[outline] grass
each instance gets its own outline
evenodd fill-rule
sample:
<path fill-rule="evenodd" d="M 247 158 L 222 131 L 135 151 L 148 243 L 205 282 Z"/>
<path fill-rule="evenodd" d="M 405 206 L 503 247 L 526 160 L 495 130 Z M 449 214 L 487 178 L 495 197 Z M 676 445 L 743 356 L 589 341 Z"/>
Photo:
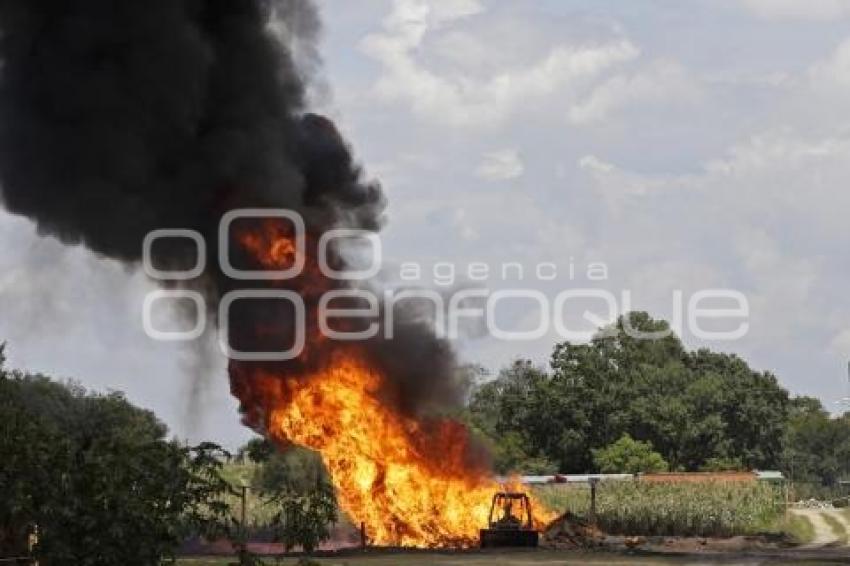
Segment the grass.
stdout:
<path fill-rule="evenodd" d="M 848 534 L 844 525 L 837 519 L 828 513 L 822 513 L 821 516 L 825 522 L 829 525 L 839 542 L 846 544 L 848 539 Z"/>
<path fill-rule="evenodd" d="M 638 535 L 699 536 L 731 536 L 773 531 L 781 512 L 781 493 L 776 487 L 762 483 L 747 483 L 715 482 L 683 484 L 659 484 L 625 481 L 600 483 L 597 492 L 597 516 L 601 529 L 611 533 Z M 534 493 L 546 504 L 556 511 L 568 510 L 580 516 L 588 516 L 590 501 L 589 489 L 585 486 L 554 485 L 537 488 Z"/>
<path fill-rule="evenodd" d="M 806 517 L 801 515 L 791 514 L 787 520 L 782 521 L 780 530 L 784 532 L 792 538 L 795 543 L 800 544 L 807 544 L 813 541 L 815 537 L 815 533 L 814 528 L 810 520 Z"/>

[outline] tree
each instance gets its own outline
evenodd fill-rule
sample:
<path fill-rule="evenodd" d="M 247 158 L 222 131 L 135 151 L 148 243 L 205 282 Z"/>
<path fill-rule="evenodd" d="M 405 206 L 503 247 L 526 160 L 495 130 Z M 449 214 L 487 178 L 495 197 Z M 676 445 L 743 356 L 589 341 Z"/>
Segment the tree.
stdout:
<path fill-rule="evenodd" d="M 48 564 L 72 564 L 85 566 L 158 564 L 163 556 L 168 556 L 192 533 L 221 533 L 226 527 L 227 506 L 220 500 L 227 487 L 220 474 L 222 450 L 208 443 L 191 449 L 166 439 L 166 428 L 152 413 L 133 407 L 121 394 L 96 395 L 72 384 L 59 384 L 41 376 L 4 372 L 0 378 L 0 422 L 5 423 L 0 445 L 3 460 L 0 475 L 0 552 L 17 554 L 25 551 L 26 533 L 37 525 L 39 537 L 34 554 Z"/>
<path fill-rule="evenodd" d="M 541 389 L 547 379 L 546 372 L 526 360 L 518 360 L 510 366 L 502 370 L 497 379 L 477 386 L 474 390 L 465 418 L 475 436 L 482 437 L 492 453 L 494 470 L 502 474 L 520 473 L 531 474 L 545 474 L 558 472 L 558 465 L 531 440 L 543 432 L 535 429 L 532 414 L 540 404 Z"/>
<path fill-rule="evenodd" d="M 273 494 L 270 502 L 281 509 L 272 520 L 277 534 L 288 551 L 299 545 L 308 554 L 313 552 L 321 542 L 330 538 L 330 525 L 337 521 L 337 506 L 333 488 L 327 481 L 319 481 L 312 489 L 305 491 L 296 491 L 286 487 Z"/>
<path fill-rule="evenodd" d="M 594 463 L 599 471 L 603 473 L 626 473 L 630 474 L 660 472 L 666 471 L 668 467 L 667 463 L 661 455 L 653 450 L 651 443 L 632 439 L 628 434 L 624 434 L 620 439 L 605 448 L 597 449 L 592 449 Z"/>
<path fill-rule="evenodd" d="M 838 480 L 850 477 L 850 413 L 838 418 L 831 418 L 818 400 L 804 397 L 793 400 L 790 417 L 786 426 L 784 438 L 783 469 L 791 479 L 800 482 L 807 482 L 827 487 L 835 485 Z"/>
<path fill-rule="evenodd" d="M 303 447 L 295 446 L 288 446 L 282 449 L 274 448 L 274 451 L 259 468 L 255 471 L 252 483 L 263 491 L 269 493 L 276 493 L 286 490 L 294 492 L 307 492 L 313 489 L 317 483 L 330 481 L 329 475 L 318 453 Z"/>
<path fill-rule="evenodd" d="M 30 411 L 24 384 L 3 370 L 0 374 L 0 420 L 3 424 L 3 430 L 0 436 L 0 453 L 2 457 L 0 468 L 0 529 L 0 555 L 25 555 L 27 550 L 27 536 L 35 526 L 42 509 L 51 503 L 51 492 L 55 490 L 59 479 L 57 471 L 66 467 L 67 440 L 57 422 L 59 413 L 54 418 Z M 58 391 L 62 396 L 66 395 L 66 391 Z"/>
<path fill-rule="evenodd" d="M 492 457 L 492 467 L 495 472 L 504 475 L 522 474 L 535 475 L 544 475 L 558 473 L 557 464 L 544 456 L 537 455 L 533 457 L 526 452 L 527 441 L 522 435 L 515 431 L 510 431 L 494 439 L 477 432 L 479 438 L 483 436 L 483 440 Z"/>
<path fill-rule="evenodd" d="M 777 468 L 782 458 L 782 440 L 789 409 L 789 396 L 771 373 L 754 371 L 737 356 L 704 350 L 688 352 L 665 321 L 655 320 L 645 313 L 636 312 L 621 316 L 615 324 L 603 329 L 587 344 L 560 343 L 554 349 L 548 371 L 521 360 L 502 371 L 494 381 L 476 387 L 469 405 L 469 423 L 495 443 L 498 463 L 499 443 L 509 439 L 520 447 L 527 458 L 545 457 L 563 472 L 586 472 L 595 468 L 592 450 L 609 446 L 625 434 L 650 442 L 672 469 L 697 470 L 711 463 L 737 461 L 743 468 Z M 656 334 L 654 339 L 637 338 L 634 331 Z"/>
<path fill-rule="evenodd" d="M 263 463 L 269 460 L 275 451 L 274 445 L 266 438 L 257 437 L 250 440 L 244 445 L 237 450 L 237 459 L 242 461 L 246 458 L 255 463 Z"/>
<path fill-rule="evenodd" d="M 271 447 L 272 452 L 263 456 L 264 460 L 254 473 L 253 484 L 258 487 L 266 498 L 266 504 L 278 510 L 271 523 L 277 537 L 284 543 L 287 550 L 300 545 L 308 554 L 330 537 L 330 527 L 337 519 L 337 503 L 329 475 L 318 453 L 302 447 L 289 445 L 281 448 L 266 440 L 263 446 Z"/>

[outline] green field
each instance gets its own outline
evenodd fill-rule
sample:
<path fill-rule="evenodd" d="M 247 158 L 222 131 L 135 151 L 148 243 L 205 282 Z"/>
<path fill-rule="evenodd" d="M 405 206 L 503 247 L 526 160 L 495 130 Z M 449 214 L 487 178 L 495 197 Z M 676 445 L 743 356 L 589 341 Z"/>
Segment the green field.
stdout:
<path fill-rule="evenodd" d="M 710 482 L 695 484 L 656 484 L 626 481 L 599 483 L 597 495 L 597 516 L 600 527 L 608 533 L 634 535 L 728 536 L 780 531 L 783 507 L 782 493 L 778 487 L 763 483 L 740 483 Z M 587 516 L 590 504 L 590 489 L 582 485 L 549 485 L 534 490 L 540 500 L 551 508 L 559 511 L 568 510 L 580 516 Z"/>

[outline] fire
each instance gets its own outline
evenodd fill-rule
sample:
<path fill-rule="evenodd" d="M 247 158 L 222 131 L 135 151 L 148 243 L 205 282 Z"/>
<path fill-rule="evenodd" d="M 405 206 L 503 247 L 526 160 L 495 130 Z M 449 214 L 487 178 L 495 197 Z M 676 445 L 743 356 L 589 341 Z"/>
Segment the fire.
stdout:
<path fill-rule="evenodd" d="M 283 223 L 267 220 L 263 223 L 261 231 L 245 231 L 239 235 L 239 241 L 246 250 L 266 268 L 279 269 L 291 266 L 295 262 L 296 254 L 296 248 L 295 243 Z"/>
<path fill-rule="evenodd" d="M 455 421 L 444 419 L 426 423 L 402 415 L 390 409 L 380 400 L 381 376 L 367 367 L 351 352 L 338 351 L 328 368 L 313 374 L 284 378 L 261 372 L 251 380 L 270 404 L 267 431 L 273 438 L 306 446 L 319 452 L 334 481 L 341 507 L 356 522 L 364 522 L 371 540 L 376 544 L 425 547 L 448 546 L 469 546 L 477 540 L 478 530 L 486 525 L 492 496 L 501 487 L 483 468 L 470 466 L 466 459 L 469 439 L 465 427 Z M 552 519 L 552 514 L 536 503 L 535 519 L 539 524 Z"/>
<path fill-rule="evenodd" d="M 315 329 L 309 330 L 307 348 L 314 363 L 281 367 L 230 363 L 234 389 L 246 412 L 246 422 L 263 427 L 267 435 L 282 444 L 293 443 L 318 451 L 330 474 L 342 509 L 357 525 L 362 521 L 373 544 L 424 547 L 471 546 L 477 542 L 479 529 L 486 527 L 493 493 L 504 489 L 474 454 L 469 433 L 464 424 L 448 418 L 418 418 L 402 412 L 392 398 L 393 391 L 386 377 L 370 363 L 360 343 L 333 343 L 318 336 Z M 240 234 L 237 241 L 263 266 L 271 269 L 292 262 L 295 249 L 286 231 L 266 223 L 259 231 Z M 304 297 L 313 296 L 330 284 L 319 275 L 309 251 L 304 276 L 291 282 Z M 538 528 L 555 517 L 537 502 L 533 504 L 535 524 Z"/>

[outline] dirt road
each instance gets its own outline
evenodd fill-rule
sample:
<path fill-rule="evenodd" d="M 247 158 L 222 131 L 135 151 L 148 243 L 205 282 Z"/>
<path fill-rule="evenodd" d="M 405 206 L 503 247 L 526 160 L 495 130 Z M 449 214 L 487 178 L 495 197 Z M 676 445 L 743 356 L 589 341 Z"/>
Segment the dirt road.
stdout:
<path fill-rule="evenodd" d="M 827 546 L 848 546 L 848 535 L 850 535 L 850 522 L 846 513 L 833 509 L 792 509 L 790 513 L 808 520 L 814 529 L 814 538 L 806 546 L 810 548 L 817 548 Z"/>

